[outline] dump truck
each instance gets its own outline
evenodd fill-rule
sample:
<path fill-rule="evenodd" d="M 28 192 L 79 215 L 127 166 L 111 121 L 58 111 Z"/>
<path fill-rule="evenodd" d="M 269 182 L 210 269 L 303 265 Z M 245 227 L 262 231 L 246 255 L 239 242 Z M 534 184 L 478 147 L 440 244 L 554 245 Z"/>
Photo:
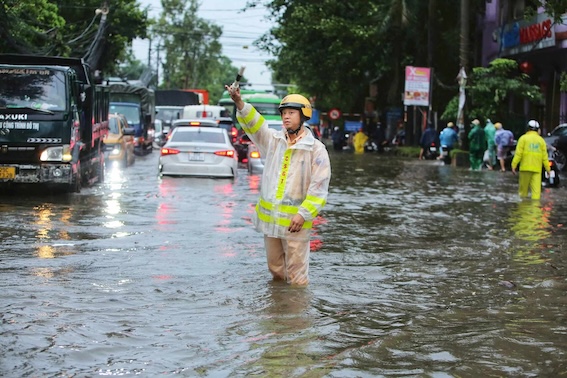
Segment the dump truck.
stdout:
<path fill-rule="evenodd" d="M 104 181 L 104 161 L 103 138 L 108 132 L 108 114 L 109 94 L 105 86 L 96 83 L 90 68 L 82 59 L 30 55 L 0 54 L 0 188 L 18 185 L 41 185 L 68 192 L 79 192 L 83 186 L 88 186 Z"/>

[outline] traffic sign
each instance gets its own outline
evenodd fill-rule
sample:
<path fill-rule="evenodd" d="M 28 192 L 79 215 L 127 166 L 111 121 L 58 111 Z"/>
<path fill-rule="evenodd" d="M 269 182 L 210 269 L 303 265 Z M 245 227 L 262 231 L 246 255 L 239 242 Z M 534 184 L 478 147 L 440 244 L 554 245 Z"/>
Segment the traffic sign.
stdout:
<path fill-rule="evenodd" d="M 339 109 L 335 108 L 331 109 L 330 109 L 328 113 L 330 119 L 333 120 L 337 120 L 341 117 L 341 113 Z"/>

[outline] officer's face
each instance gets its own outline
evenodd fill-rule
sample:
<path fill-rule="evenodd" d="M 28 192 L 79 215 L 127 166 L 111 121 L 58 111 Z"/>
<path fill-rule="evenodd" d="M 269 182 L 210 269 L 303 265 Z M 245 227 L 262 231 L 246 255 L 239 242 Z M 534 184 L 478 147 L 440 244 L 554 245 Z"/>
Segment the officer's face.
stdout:
<path fill-rule="evenodd" d="M 282 110 L 281 115 L 284 126 L 288 129 L 291 128 L 297 128 L 300 124 L 300 111 L 296 109 L 286 108 Z"/>

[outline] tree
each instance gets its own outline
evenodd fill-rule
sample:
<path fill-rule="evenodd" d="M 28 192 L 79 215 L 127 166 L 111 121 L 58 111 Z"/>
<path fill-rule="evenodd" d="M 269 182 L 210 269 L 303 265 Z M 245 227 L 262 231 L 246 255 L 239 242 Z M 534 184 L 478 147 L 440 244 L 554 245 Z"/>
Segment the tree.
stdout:
<path fill-rule="evenodd" d="M 60 0 L 55 4 L 47 0 L 5 0 L 0 5 L 0 52 L 75 57 L 83 58 L 91 49 L 102 16 L 94 11 L 104 7 L 100 0 Z M 90 67 L 94 70 L 100 70 L 112 73 L 117 62 L 126 58 L 127 48 L 135 37 L 145 38 L 147 22 L 147 12 L 140 9 L 136 0 L 116 0 L 109 3 L 108 12 L 107 27 L 104 34 L 99 36 L 103 44 L 95 66 Z"/>
<path fill-rule="evenodd" d="M 543 97 L 538 86 L 529 84 L 529 76 L 520 72 L 518 64 L 515 60 L 499 58 L 489 63 L 488 67 L 474 67 L 468 80 L 466 89 L 468 94 L 469 104 L 468 113 L 470 118 L 486 119 L 486 118 L 502 120 L 509 116 L 509 109 L 510 99 L 522 100 L 526 99 L 533 103 L 541 101 Z M 447 121 L 456 119 L 457 113 L 458 96 L 455 96 L 447 106 L 441 118 Z"/>
<path fill-rule="evenodd" d="M 231 61 L 226 56 L 222 55 L 222 46 L 219 41 L 222 31 L 220 27 L 197 16 L 198 6 L 197 0 L 162 0 L 162 6 L 163 10 L 153 30 L 154 35 L 160 45 L 160 51 L 164 52 L 165 57 L 163 65 L 163 82 L 160 87 L 171 89 L 203 88 L 208 89 L 212 103 L 218 100 L 224 90 L 224 84 L 231 84 L 238 69 L 231 65 Z"/>
<path fill-rule="evenodd" d="M 62 45 L 62 38 L 60 33 L 58 33 L 65 24 L 65 20 L 58 13 L 57 6 L 46 0 L 5 0 L 0 3 L 0 48 L 0 52 L 9 53 L 32 54 L 36 53 L 47 54 L 53 47 Z"/>

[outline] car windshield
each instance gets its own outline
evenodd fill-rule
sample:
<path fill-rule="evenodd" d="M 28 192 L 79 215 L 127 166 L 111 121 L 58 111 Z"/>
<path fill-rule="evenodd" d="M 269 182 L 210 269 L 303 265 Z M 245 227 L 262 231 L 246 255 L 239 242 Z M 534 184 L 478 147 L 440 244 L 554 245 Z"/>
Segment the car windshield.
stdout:
<path fill-rule="evenodd" d="M 47 110 L 65 110 L 67 101 L 66 87 L 65 82 L 65 74 L 60 71 L 45 69 L 35 69 L 27 68 L 17 69 L 11 68 L 9 69 L 0 67 L 0 107 L 18 108 L 25 107 Z"/>
<path fill-rule="evenodd" d="M 118 122 L 116 118 L 111 117 L 110 119 L 109 117 L 109 132 L 113 134 L 119 134 L 119 129 Z"/>
<path fill-rule="evenodd" d="M 279 116 L 280 115 L 279 108 L 279 103 L 256 103 L 252 101 L 249 102 L 256 108 L 256 109 L 260 114 L 265 115 L 269 115 L 273 116 L 275 115 Z"/>
<path fill-rule="evenodd" d="M 203 132 L 199 129 L 188 130 L 184 130 L 178 129 L 172 135 L 170 141 L 173 142 L 191 142 L 214 143 L 225 143 L 225 139 L 222 133 Z"/>
<path fill-rule="evenodd" d="M 183 108 L 158 108 L 158 113 L 156 116 L 156 118 L 166 121 L 170 121 L 175 119 L 179 119 L 181 115 L 183 112 Z"/>
<path fill-rule="evenodd" d="M 561 126 L 563 127 L 558 127 L 554 130 L 552 131 L 551 135 L 554 136 L 567 136 L 567 126 Z"/>
<path fill-rule="evenodd" d="M 137 107 L 133 106 L 124 105 L 118 104 L 114 104 L 110 103 L 110 113 L 119 113 L 124 115 L 129 123 L 135 125 L 140 123 L 139 112 Z"/>

